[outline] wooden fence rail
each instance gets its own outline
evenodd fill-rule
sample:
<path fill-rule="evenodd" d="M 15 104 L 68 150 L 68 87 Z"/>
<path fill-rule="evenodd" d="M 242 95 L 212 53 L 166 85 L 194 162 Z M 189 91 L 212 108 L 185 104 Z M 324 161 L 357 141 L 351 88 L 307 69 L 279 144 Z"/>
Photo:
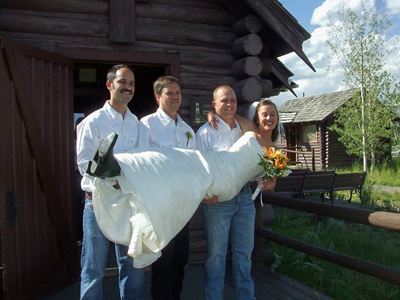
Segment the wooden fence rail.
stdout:
<path fill-rule="evenodd" d="M 255 229 L 255 234 L 268 240 L 290 248 L 327 261 L 347 268 L 356 271 L 381 279 L 394 284 L 400 285 L 400 270 L 395 269 L 390 267 L 371 262 L 335 252 L 331 251 L 306 243 L 281 235 L 265 229 Z"/>
<path fill-rule="evenodd" d="M 339 206 L 329 204 L 310 201 L 306 201 L 282 196 L 277 196 L 272 193 L 263 192 L 263 202 L 288 208 L 320 215 L 351 222 L 374 226 L 393 230 L 400 231 L 400 214 L 387 212 L 382 212 L 356 208 Z"/>
<path fill-rule="evenodd" d="M 354 208 L 350 207 L 336 206 L 329 204 L 321 203 L 274 195 L 273 193 L 263 192 L 263 202 L 292 209 L 351 222 L 374 226 L 397 231 L 400 231 L 400 214 L 385 212 L 380 212 L 364 209 Z M 257 236 L 279 244 L 333 263 L 386 281 L 395 284 L 400 285 L 400 270 L 389 267 L 331 251 L 302 242 L 296 240 L 264 229 L 260 226 L 256 226 L 255 232 Z M 259 248 L 259 245 L 254 246 Z"/>

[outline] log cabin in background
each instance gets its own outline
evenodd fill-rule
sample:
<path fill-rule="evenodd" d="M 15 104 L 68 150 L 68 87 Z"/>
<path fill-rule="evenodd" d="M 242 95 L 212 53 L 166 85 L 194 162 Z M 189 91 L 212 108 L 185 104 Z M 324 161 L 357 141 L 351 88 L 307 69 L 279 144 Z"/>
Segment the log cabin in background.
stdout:
<path fill-rule="evenodd" d="M 213 88 L 222 84 L 232 84 L 239 98 L 239 112 L 243 113 L 250 103 L 263 97 L 272 97 L 283 91 L 293 91 L 294 84 L 288 78 L 294 75 L 279 61 L 279 57 L 293 52 L 310 67 L 315 70 L 302 50 L 302 43 L 311 37 L 278 1 L 252 0 L 167 0 L 51 0 L 2 0 L 0 4 L 0 79 L 2 83 L 2 92 L 0 96 L 1 168 L 0 194 L 3 198 L 1 209 L 1 258 L 4 299 L 34 299 L 59 285 L 79 277 L 79 262 L 76 244 L 76 210 L 74 196 L 74 114 L 86 115 L 102 106 L 109 96 L 105 83 L 107 69 L 117 63 L 126 63 L 135 68 L 136 91 L 129 107 L 139 118 L 155 111 L 157 106 L 152 93 L 152 82 L 161 75 L 172 75 L 181 80 L 183 98 L 180 115 L 196 129 L 201 125 L 211 101 Z"/>
<path fill-rule="evenodd" d="M 318 170 L 331 169 L 340 166 L 350 166 L 356 162 L 359 158 L 355 155 L 351 155 L 347 154 L 345 146 L 339 141 L 339 133 L 329 130 L 328 127 L 334 124 L 335 117 L 334 113 L 346 102 L 353 98 L 355 90 L 346 90 L 337 92 L 317 95 L 289 100 L 279 107 L 280 120 L 284 127 L 285 134 L 279 145 L 295 152 L 288 152 L 288 156 L 293 163 L 294 161 L 297 167 Z"/>

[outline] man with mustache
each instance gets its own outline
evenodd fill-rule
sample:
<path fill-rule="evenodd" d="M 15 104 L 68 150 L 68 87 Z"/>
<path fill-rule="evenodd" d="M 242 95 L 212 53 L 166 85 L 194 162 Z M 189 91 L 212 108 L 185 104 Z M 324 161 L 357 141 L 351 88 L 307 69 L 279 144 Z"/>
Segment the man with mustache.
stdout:
<path fill-rule="evenodd" d="M 135 91 L 135 77 L 133 71 L 128 65 L 114 65 L 108 72 L 106 86 L 110 93 L 110 100 L 106 101 L 103 107 L 87 116 L 77 127 L 77 161 L 79 170 L 82 175 L 81 187 L 85 194 L 85 202 L 83 218 L 83 240 L 81 258 L 81 279 L 80 300 L 95 300 L 102 299 L 102 280 L 104 276 L 108 254 L 110 241 L 104 236 L 99 227 L 94 213 L 92 201 L 92 193 L 94 189 L 94 177 L 87 174 L 88 163 L 93 159 L 100 141 L 114 131 L 119 137 L 114 147 L 115 153 L 121 153 L 128 152 L 134 148 L 149 146 L 148 140 L 140 139 L 142 132 L 149 131 L 128 108 L 128 104 L 131 100 Z M 115 244 L 116 259 L 119 269 L 119 286 L 121 299 L 129 300 L 144 300 L 144 270 L 133 268 L 133 258 L 127 255 L 128 247 L 123 245 Z"/>
<path fill-rule="evenodd" d="M 151 147 L 169 147 L 189 149 L 194 149 L 196 144 L 194 131 L 179 115 L 177 112 L 180 107 L 182 99 L 179 81 L 175 78 L 171 76 L 161 76 L 154 82 L 153 89 L 155 98 L 159 106 L 156 112 L 141 119 L 141 122 L 150 129 L 148 139 L 150 143 Z M 169 243 L 162 251 L 161 257 L 151 265 L 152 279 L 151 292 L 153 300 L 179 300 L 184 278 L 184 269 L 187 263 L 189 254 L 189 236 L 188 223 Z M 171 181 L 171 186 L 175 183 Z"/>

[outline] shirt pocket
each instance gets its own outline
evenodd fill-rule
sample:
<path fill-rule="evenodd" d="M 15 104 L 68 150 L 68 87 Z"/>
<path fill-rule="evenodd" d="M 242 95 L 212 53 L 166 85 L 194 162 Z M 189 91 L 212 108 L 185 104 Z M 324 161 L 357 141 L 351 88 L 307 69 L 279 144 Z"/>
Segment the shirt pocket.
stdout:
<path fill-rule="evenodd" d="M 228 145 L 224 144 L 214 144 L 213 147 L 213 151 L 217 151 L 217 152 L 221 151 L 225 151 L 229 149 Z"/>
<path fill-rule="evenodd" d="M 127 149 L 130 149 L 137 148 L 138 141 L 138 137 L 136 136 L 128 136 L 127 143 L 128 143 L 127 145 Z"/>
<path fill-rule="evenodd" d="M 160 141 L 160 147 L 169 147 L 169 148 L 173 147 L 173 141 L 167 140 L 162 140 L 164 141 Z"/>

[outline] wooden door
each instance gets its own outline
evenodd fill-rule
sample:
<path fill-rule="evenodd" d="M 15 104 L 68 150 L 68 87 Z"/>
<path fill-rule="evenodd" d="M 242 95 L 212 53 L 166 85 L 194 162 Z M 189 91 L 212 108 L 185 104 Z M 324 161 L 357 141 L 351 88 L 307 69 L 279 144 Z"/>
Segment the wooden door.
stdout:
<path fill-rule="evenodd" d="M 0 103 L 0 163 L 1 177 L 0 181 L 1 261 L 3 274 L 3 299 L 35 299 L 63 283 L 79 278 L 79 259 L 76 238 L 76 210 L 74 196 L 74 146 L 73 127 L 72 60 L 0 37 L 0 80 L 1 84 Z"/>

